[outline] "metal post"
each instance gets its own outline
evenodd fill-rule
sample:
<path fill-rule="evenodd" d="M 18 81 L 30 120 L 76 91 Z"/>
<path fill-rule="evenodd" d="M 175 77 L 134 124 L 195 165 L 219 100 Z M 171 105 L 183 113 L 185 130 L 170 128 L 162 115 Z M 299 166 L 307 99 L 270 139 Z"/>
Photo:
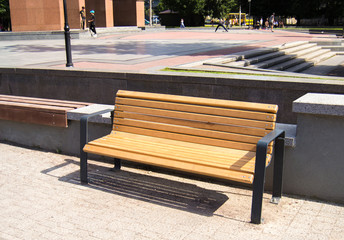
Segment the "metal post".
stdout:
<path fill-rule="evenodd" d="M 239 26 L 241 29 L 241 4 L 239 7 Z"/>
<path fill-rule="evenodd" d="M 281 198 L 282 194 L 283 171 L 284 151 L 285 141 L 284 134 L 282 134 L 282 136 L 276 139 L 275 144 L 274 161 L 273 182 L 273 192 L 271 202 L 272 203 L 278 204 Z"/>
<path fill-rule="evenodd" d="M 249 4 L 249 28 L 251 25 L 251 0 L 248 0 Z"/>
<path fill-rule="evenodd" d="M 150 18 L 149 16 L 150 19 L 149 20 L 150 24 L 148 25 L 152 26 L 152 20 L 153 22 L 152 15 L 152 0 L 150 0 L 149 5 L 149 10 Z"/>
<path fill-rule="evenodd" d="M 87 171 L 87 162 L 88 154 L 82 150 L 87 143 L 88 141 L 88 116 L 82 116 L 80 120 L 80 177 L 81 183 L 85 183 L 86 185 L 88 182 Z"/>
<path fill-rule="evenodd" d="M 67 13 L 66 0 L 63 0 L 64 14 L 65 24 L 64 28 L 65 40 L 65 44 L 66 54 L 67 60 L 66 67 L 73 67 L 72 59 L 71 48 L 71 43 L 70 38 L 71 40 L 70 33 L 70 28 L 68 24 L 68 18 Z"/>
<path fill-rule="evenodd" d="M 266 162 L 267 146 L 268 144 L 264 142 L 259 141 L 257 145 L 256 155 L 255 172 L 254 180 L 253 185 L 252 208 L 251 209 L 251 222 L 256 224 L 260 224 L 261 222 L 262 205 L 264 189 L 265 175 Z"/>

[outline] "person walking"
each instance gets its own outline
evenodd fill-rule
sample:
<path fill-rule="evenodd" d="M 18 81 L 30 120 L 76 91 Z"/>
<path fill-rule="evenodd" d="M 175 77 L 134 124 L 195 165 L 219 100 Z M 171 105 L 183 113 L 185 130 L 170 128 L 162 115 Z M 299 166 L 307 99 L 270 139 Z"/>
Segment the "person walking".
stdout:
<path fill-rule="evenodd" d="M 85 7 L 83 6 L 80 12 L 81 22 L 80 27 L 81 25 L 81 29 L 85 30 L 86 15 L 85 11 Z"/>
<path fill-rule="evenodd" d="M 181 20 L 180 27 L 181 28 L 185 28 L 184 21 L 183 17 Z"/>
<path fill-rule="evenodd" d="M 271 32 L 275 32 L 273 30 L 275 22 L 275 13 L 274 13 L 270 16 L 269 23 L 270 21 Z"/>
<path fill-rule="evenodd" d="M 217 31 L 220 26 L 227 32 L 228 32 L 228 31 L 224 25 L 223 26 L 223 21 L 221 18 L 218 23 L 218 25 L 215 30 L 215 33 Z"/>
<path fill-rule="evenodd" d="M 89 12 L 91 13 L 91 17 L 89 21 L 88 22 L 90 25 L 91 36 L 96 37 L 97 37 L 96 29 L 95 24 L 95 12 L 96 11 L 92 10 Z"/>
<path fill-rule="evenodd" d="M 260 26 L 259 30 L 260 29 L 264 28 L 263 27 L 263 18 L 261 16 L 259 24 Z"/>

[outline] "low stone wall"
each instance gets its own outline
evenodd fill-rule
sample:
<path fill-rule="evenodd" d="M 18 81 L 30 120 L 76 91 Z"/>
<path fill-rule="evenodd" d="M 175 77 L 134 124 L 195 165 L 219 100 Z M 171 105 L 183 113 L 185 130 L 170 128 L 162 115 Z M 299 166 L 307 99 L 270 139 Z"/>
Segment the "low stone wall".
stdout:
<path fill-rule="evenodd" d="M 283 181 L 283 193 L 305 196 L 342 203 L 344 202 L 344 176 L 342 172 L 344 168 L 344 150 L 343 146 L 344 138 L 344 95 L 318 94 L 307 94 L 294 102 L 294 111 L 297 115 L 297 125 L 289 124 L 277 124 L 277 128 L 286 129 L 286 146 Z M 72 155 L 79 155 L 80 129 L 80 119 L 82 115 L 100 111 L 106 109 L 112 109 L 114 105 L 100 105 L 96 104 L 67 112 L 68 122 L 68 128 L 53 127 L 0 120 L 0 139 L 46 150 L 59 152 Z M 110 133 L 111 129 L 110 113 L 90 119 L 89 130 L 89 140 L 95 139 Z M 273 161 L 272 166 L 268 167 L 266 177 L 266 190 L 272 190 L 272 177 Z M 96 158 L 92 154 L 90 158 Z"/>
<path fill-rule="evenodd" d="M 344 95 L 330 94 L 317 94 L 311 93 L 303 96 L 294 102 L 293 106 L 293 110 L 297 115 L 297 124 L 296 147 L 288 150 L 286 154 L 285 174 L 284 191 L 289 193 L 308 196 L 333 201 L 344 203 L 344 173 L 343 175 L 344 164 Z"/>
<path fill-rule="evenodd" d="M 145 73 L 134 73 L 89 71 L 72 69 L 64 70 L 42 69 L 26 69 L 2 68 L 0 71 L 0 94 L 5 94 L 34 97 L 70 100 L 112 105 L 114 102 L 115 94 L 119 89 L 181 95 L 205 97 L 266 103 L 277 104 L 279 107 L 278 117 L 277 122 L 296 124 L 296 114 L 292 112 L 292 102 L 296 99 L 309 92 L 328 93 L 340 93 L 344 94 L 344 81 L 274 77 L 251 75 L 231 75 L 196 73 L 185 74 L 169 72 Z"/>

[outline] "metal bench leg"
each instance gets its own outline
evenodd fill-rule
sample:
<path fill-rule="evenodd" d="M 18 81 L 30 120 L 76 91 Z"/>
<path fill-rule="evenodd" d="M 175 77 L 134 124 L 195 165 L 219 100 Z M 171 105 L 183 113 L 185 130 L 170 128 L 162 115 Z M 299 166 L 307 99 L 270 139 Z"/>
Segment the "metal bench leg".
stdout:
<path fill-rule="evenodd" d="M 121 159 L 114 158 L 114 170 L 120 170 L 121 168 Z"/>
<path fill-rule="evenodd" d="M 265 177 L 266 159 L 266 154 L 267 150 L 266 146 L 261 146 L 263 147 L 257 147 L 256 158 L 255 169 L 255 173 L 253 185 L 253 195 L 252 199 L 251 216 L 251 222 L 256 224 L 260 224 L 261 222 L 262 204 L 264 188 Z"/>
<path fill-rule="evenodd" d="M 80 159 L 80 179 L 81 183 L 87 184 L 88 182 L 87 164 L 87 160 L 88 154 L 82 151 L 81 150 Z"/>
<path fill-rule="evenodd" d="M 270 202 L 273 203 L 278 204 L 281 198 L 282 194 L 282 185 L 283 167 L 284 153 L 284 149 L 285 139 L 280 137 L 276 139 L 275 144 L 274 162 L 273 181 L 273 189 L 272 198 Z"/>

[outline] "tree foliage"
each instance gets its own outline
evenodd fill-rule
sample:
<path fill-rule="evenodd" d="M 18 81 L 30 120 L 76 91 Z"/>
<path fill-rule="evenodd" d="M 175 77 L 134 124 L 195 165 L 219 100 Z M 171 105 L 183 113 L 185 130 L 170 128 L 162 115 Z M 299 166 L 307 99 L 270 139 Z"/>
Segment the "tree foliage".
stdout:
<path fill-rule="evenodd" d="M 221 18 L 225 17 L 228 13 L 233 12 L 238 12 L 238 5 L 237 0 L 206 0 L 205 9 L 205 13 L 208 17 L 209 16 L 216 18 Z"/>
<path fill-rule="evenodd" d="M 10 15 L 9 0 L 0 0 L 0 22 L 3 28 L 6 29 L 10 28 Z"/>

